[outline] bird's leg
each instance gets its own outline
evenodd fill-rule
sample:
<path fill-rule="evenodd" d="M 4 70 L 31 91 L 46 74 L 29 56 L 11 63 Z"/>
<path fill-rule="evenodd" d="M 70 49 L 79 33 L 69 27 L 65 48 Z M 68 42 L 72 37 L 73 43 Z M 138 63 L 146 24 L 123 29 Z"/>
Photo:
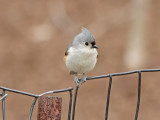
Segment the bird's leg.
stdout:
<path fill-rule="evenodd" d="M 75 80 L 74 78 L 76 85 L 77 83 L 78 88 L 79 86 L 79 80 L 77 76 L 77 73 L 75 73 Z"/>
<path fill-rule="evenodd" d="M 82 83 L 86 82 L 85 72 L 84 74 L 83 72 Z"/>

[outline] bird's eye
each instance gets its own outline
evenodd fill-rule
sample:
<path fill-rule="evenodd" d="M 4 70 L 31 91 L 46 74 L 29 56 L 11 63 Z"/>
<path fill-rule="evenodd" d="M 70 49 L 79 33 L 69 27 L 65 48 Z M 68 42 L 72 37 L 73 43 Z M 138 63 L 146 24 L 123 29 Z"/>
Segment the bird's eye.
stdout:
<path fill-rule="evenodd" d="M 85 42 L 85 45 L 88 46 L 90 44 L 87 42 Z"/>

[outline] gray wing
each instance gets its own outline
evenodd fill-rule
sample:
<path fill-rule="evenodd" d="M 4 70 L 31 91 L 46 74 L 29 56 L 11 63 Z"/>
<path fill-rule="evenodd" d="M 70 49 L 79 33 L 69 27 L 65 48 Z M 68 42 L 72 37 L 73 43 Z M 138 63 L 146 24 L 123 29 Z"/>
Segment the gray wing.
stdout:
<path fill-rule="evenodd" d="M 70 44 L 65 52 L 65 56 L 67 56 L 69 52 L 68 52 L 71 46 Z"/>
<path fill-rule="evenodd" d="M 70 44 L 69 46 L 65 52 L 65 56 L 67 56 L 69 54 L 69 50 L 71 46 Z M 70 71 L 70 75 L 74 75 L 76 73 L 74 71 Z"/>
<path fill-rule="evenodd" d="M 67 50 L 65 52 L 65 56 L 69 55 L 68 54 L 68 47 Z"/>
<path fill-rule="evenodd" d="M 67 56 L 69 52 L 68 52 L 71 47 L 72 47 L 72 44 L 73 40 L 69 45 L 65 52 L 65 56 Z"/>

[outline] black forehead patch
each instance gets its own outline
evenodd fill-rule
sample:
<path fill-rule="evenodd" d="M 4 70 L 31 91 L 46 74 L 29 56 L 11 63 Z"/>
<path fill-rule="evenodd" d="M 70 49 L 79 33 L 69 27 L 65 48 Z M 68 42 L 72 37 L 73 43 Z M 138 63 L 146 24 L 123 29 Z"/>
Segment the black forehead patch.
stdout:
<path fill-rule="evenodd" d="M 91 41 L 92 46 L 94 46 L 96 44 L 94 40 L 92 43 Z"/>

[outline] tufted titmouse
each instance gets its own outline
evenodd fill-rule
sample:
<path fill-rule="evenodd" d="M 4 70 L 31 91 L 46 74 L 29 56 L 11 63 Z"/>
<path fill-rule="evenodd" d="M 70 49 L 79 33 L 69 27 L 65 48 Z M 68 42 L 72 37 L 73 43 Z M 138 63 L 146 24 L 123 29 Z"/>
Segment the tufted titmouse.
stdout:
<path fill-rule="evenodd" d="M 79 74 L 83 74 L 82 81 L 83 84 L 86 80 L 85 73 L 91 71 L 94 67 L 97 61 L 98 53 L 97 51 L 98 47 L 96 45 L 95 40 L 90 31 L 83 27 L 82 30 L 82 32 L 76 36 L 75 37 L 69 45 L 65 53 L 64 60 L 66 65 L 70 71 L 70 74 L 75 74 L 75 81 L 78 87 L 79 85 L 79 80 L 77 76 Z"/>

